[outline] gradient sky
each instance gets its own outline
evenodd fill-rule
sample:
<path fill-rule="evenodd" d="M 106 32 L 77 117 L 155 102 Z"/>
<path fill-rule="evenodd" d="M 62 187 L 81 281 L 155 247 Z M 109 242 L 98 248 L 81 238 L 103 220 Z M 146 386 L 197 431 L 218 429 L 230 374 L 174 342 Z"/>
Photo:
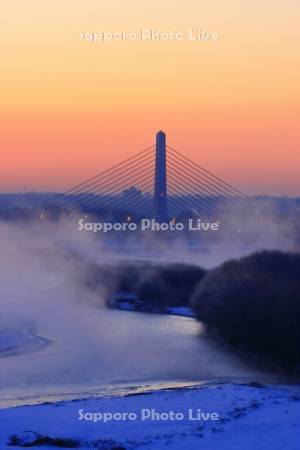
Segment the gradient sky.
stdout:
<path fill-rule="evenodd" d="M 300 130 L 299 123 L 300 101 L 300 30 L 299 26 L 300 4 L 298 0 L 254 0 L 248 3 L 237 0 L 186 1 L 96 0 L 8 0 L 0 3 L 1 51 L 0 96 L 0 191 L 20 191 L 24 185 L 31 190 L 59 190 L 67 188 L 153 143 L 155 132 L 161 129 L 167 132 L 168 143 L 248 194 L 300 195 L 299 171 L 300 167 Z M 193 27 L 220 34 L 218 41 L 196 42 L 185 40 L 178 42 L 121 41 L 105 44 L 80 41 L 79 31 L 112 32 L 138 31 L 142 28 L 152 28 L 158 31 L 186 31 Z"/>

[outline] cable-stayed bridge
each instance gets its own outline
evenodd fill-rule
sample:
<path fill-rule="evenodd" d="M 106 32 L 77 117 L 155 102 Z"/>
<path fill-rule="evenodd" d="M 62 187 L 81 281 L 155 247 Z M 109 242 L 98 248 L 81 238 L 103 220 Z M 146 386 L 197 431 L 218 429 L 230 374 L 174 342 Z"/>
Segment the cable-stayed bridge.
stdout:
<path fill-rule="evenodd" d="M 113 216 L 120 219 L 133 220 L 137 217 L 145 217 L 154 218 L 159 222 L 171 220 L 181 220 L 187 217 L 217 217 L 229 207 L 248 202 L 246 195 L 231 185 L 188 158 L 182 153 L 167 145 L 165 132 L 159 131 L 156 136 L 156 142 L 133 156 L 71 188 L 62 194 L 58 194 L 49 206 L 71 211 L 76 210 L 101 216 Z"/>

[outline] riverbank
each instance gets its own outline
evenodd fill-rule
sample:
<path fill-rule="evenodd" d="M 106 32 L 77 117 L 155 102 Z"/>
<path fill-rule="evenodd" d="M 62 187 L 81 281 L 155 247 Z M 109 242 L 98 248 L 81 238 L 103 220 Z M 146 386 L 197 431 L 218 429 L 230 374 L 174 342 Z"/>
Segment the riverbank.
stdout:
<path fill-rule="evenodd" d="M 0 410 L 0 444 L 2 450 L 14 448 L 27 447 L 50 449 L 57 447 L 79 448 L 83 450 L 98 448 L 102 450 L 122 449 L 131 450 L 136 449 L 159 450 L 165 448 L 176 450 L 187 448 L 205 448 L 205 450 L 260 450 L 286 448 L 290 450 L 298 450 L 300 437 L 300 385 L 229 384 L 213 384 L 179 389 L 163 390 L 156 392 L 123 396 L 118 398 L 95 398 L 4 409 Z M 172 420 L 171 411 L 175 414 Z M 125 416 L 125 420 L 119 420 Z"/>
<path fill-rule="evenodd" d="M 0 358 L 19 355 L 39 351 L 41 351 L 47 347 L 51 342 L 50 340 L 38 335 L 33 324 L 25 322 L 25 323 L 15 321 L 15 322 L 9 324 L 9 326 L 3 326 L 3 323 L 0 323 Z"/>
<path fill-rule="evenodd" d="M 109 297 L 106 303 L 109 308 L 124 311 L 142 312 L 156 314 L 163 314 L 180 316 L 185 317 L 192 317 L 196 318 L 195 314 L 190 307 L 186 306 L 181 306 L 159 307 L 155 306 L 151 303 L 140 300 L 136 294 L 128 292 L 118 292 L 113 295 Z"/>

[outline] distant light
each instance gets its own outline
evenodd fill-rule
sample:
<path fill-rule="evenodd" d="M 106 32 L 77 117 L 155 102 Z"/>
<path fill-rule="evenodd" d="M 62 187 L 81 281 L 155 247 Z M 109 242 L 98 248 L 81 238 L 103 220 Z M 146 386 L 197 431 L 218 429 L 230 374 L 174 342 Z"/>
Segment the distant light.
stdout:
<path fill-rule="evenodd" d="M 130 222 L 132 218 L 131 216 L 128 216 L 127 219 L 128 222 Z"/>
<path fill-rule="evenodd" d="M 45 214 L 43 213 L 40 214 L 40 218 L 42 221 L 45 217 Z"/>

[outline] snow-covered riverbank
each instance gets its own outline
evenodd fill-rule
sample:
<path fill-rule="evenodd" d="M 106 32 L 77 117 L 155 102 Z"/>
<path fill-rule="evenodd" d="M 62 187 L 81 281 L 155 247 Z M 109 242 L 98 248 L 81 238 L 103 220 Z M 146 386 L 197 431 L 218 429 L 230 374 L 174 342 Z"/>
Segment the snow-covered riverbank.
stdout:
<path fill-rule="evenodd" d="M 155 306 L 151 303 L 140 300 L 137 295 L 129 292 L 118 292 L 109 298 L 108 298 L 106 303 L 109 308 L 122 310 L 123 311 L 127 311 L 144 312 L 156 314 L 164 314 L 180 316 L 187 317 L 196 317 L 194 313 L 190 307 L 186 306 L 181 306 L 159 307 Z"/>
<path fill-rule="evenodd" d="M 17 321 L 15 317 L 14 320 L 7 321 L 5 325 L 0 321 L 0 357 L 14 356 L 20 354 L 25 354 L 41 350 L 51 343 L 49 340 L 36 334 L 34 323 L 29 322 Z"/>
<path fill-rule="evenodd" d="M 299 450 L 300 434 L 300 385 L 268 385 L 211 384 L 195 388 L 175 389 L 116 398 L 90 398 L 90 399 L 12 408 L 0 410 L 0 449 L 5 450 L 13 447 L 32 446 L 36 448 L 51 449 L 58 447 L 79 448 L 83 450 L 97 448 L 102 450 L 113 449 L 145 449 L 157 450 L 167 448 L 171 450 L 194 449 L 217 450 L 275 450 L 279 449 Z M 198 410 L 202 410 L 198 420 L 195 420 Z M 171 412 L 180 414 L 175 419 Z M 124 415 L 127 420 L 116 420 Z M 150 416 L 143 420 L 142 414 Z M 107 420 L 103 421 L 104 412 Z M 213 420 L 217 415 L 219 420 Z M 114 415 L 110 421 L 110 414 Z"/>

